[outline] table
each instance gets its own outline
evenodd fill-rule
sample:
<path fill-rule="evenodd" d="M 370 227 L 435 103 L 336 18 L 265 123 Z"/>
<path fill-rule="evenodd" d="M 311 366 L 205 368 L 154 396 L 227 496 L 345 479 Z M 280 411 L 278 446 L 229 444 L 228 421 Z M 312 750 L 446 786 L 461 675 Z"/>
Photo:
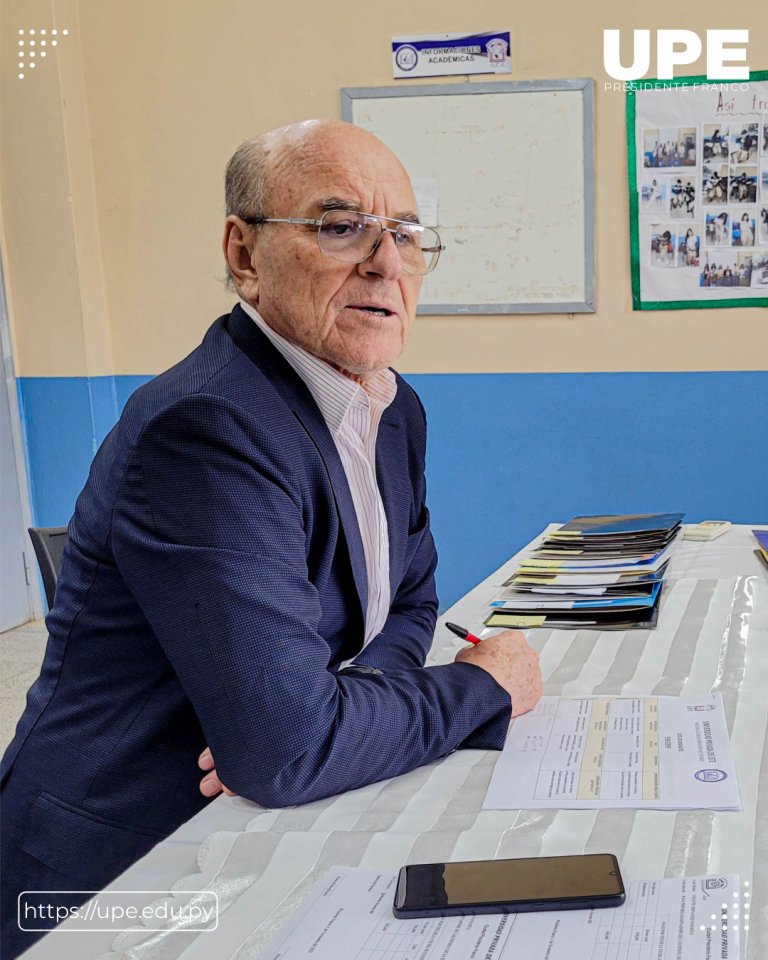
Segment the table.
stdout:
<path fill-rule="evenodd" d="M 712 543 L 683 542 L 671 561 L 657 630 L 622 632 L 530 630 L 527 639 L 539 651 L 545 694 L 582 696 L 592 694 L 677 695 L 716 691 L 722 693 L 744 802 L 742 812 L 591 810 L 482 811 L 482 803 L 498 752 L 463 750 L 403 776 L 300 807 L 272 811 L 239 798 L 219 798 L 111 884 L 107 891 L 215 890 L 219 896 L 220 920 L 215 932 L 129 930 L 119 934 L 75 932 L 69 920 L 25 954 L 30 960 L 107 957 L 111 960 L 208 960 L 212 958 L 253 959 L 332 864 L 395 870 L 405 862 L 615 852 L 626 879 L 736 872 L 746 882 L 744 903 L 754 900 L 742 951 L 743 960 L 764 960 L 768 955 L 768 589 L 768 573 L 755 556 L 749 526 L 736 526 Z M 463 644 L 442 626 L 449 618 L 484 636 L 494 632 L 481 627 L 489 600 L 516 565 L 514 557 L 441 616 L 428 664 L 450 662 Z M 131 895 L 131 902 L 144 906 L 159 894 Z"/>

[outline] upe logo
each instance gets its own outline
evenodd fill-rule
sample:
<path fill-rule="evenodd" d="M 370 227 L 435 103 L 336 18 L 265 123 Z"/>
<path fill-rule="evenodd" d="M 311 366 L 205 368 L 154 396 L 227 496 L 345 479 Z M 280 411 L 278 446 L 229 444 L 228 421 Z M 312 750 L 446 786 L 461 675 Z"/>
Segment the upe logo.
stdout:
<path fill-rule="evenodd" d="M 726 878 L 722 877 L 705 878 L 704 885 L 705 889 L 710 890 L 715 890 L 727 888 L 728 882 Z"/>
<path fill-rule="evenodd" d="M 724 61 L 746 61 L 746 47 L 724 48 L 725 43 L 749 43 L 749 30 L 707 30 L 707 80 L 749 80 L 749 67 L 724 66 Z M 620 60 L 620 30 L 604 30 L 604 64 L 607 73 L 616 80 L 629 81 L 640 79 L 647 74 L 650 64 L 650 30 L 634 30 L 633 62 L 631 67 L 623 67 Z M 697 61 L 702 51 L 702 42 L 695 32 L 687 30 L 657 30 L 657 79 L 674 79 L 674 64 L 688 64 Z M 684 50 L 674 50 L 676 44 L 685 46 Z"/>
<path fill-rule="evenodd" d="M 727 774 L 723 771 L 711 768 L 698 771 L 694 774 L 696 779 L 702 782 L 721 782 L 727 778 Z"/>

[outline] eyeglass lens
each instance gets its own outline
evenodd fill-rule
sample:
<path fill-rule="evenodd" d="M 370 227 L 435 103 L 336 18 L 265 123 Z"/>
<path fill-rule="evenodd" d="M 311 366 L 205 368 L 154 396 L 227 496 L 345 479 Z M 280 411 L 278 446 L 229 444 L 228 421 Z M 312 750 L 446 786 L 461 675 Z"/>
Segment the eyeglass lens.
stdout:
<path fill-rule="evenodd" d="M 385 228 L 381 221 L 369 215 L 346 211 L 329 211 L 323 216 L 318 235 L 319 248 L 329 258 L 345 262 L 356 263 L 362 262 L 370 256 L 380 239 Z M 439 236 L 434 230 L 417 224 L 398 223 L 394 231 L 394 238 L 406 273 L 423 275 L 427 273 L 436 265 L 440 250 Z"/>

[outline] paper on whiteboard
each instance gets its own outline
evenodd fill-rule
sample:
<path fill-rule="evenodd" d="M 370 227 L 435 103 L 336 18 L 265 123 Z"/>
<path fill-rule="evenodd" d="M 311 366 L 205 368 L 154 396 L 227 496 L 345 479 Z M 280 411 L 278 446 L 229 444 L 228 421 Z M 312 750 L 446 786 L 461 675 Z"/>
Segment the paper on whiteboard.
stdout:
<path fill-rule="evenodd" d="M 437 180 L 433 178 L 426 178 L 414 177 L 411 181 L 421 223 L 426 226 L 438 226 L 437 211 Z"/>
<path fill-rule="evenodd" d="M 599 809 L 606 808 L 738 810 L 742 807 L 721 694 L 707 694 L 696 697 L 593 697 L 577 698 L 543 697 L 532 711 L 515 719 L 493 773 L 483 809 Z"/>
<path fill-rule="evenodd" d="M 626 903 L 619 908 L 405 920 L 394 919 L 392 911 L 397 874 L 334 866 L 260 957 L 264 960 L 485 960 L 682 960 L 701 960 L 705 957 L 739 960 L 739 925 L 712 923 L 711 914 L 721 917 L 721 902 L 739 889 L 738 876 L 676 878 L 628 882 Z"/>

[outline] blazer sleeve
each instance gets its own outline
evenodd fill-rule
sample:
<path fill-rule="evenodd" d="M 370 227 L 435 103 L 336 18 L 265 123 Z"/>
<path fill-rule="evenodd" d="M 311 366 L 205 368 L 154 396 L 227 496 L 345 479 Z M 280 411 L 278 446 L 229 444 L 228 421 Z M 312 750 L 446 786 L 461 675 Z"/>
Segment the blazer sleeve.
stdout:
<path fill-rule="evenodd" d="M 241 796 L 272 807 L 302 803 L 394 776 L 447 754 L 478 730 L 502 742 L 511 709 L 508 695 L 486 672 L 471 664 L 388 671 L 385 675 L 336 677 L 328 668 L 330 649 L 317 629 L 321 613 L 318 595 L 307 574 L 303 500 L 291 467 L 291 445 L 276 440 L 236 404 L 200 393 L 177 401 L 144 426 L 126 472 L 113 516 L 112 543 L 116 563 L 154 631 L 197 714 L 223 782 Z"/>

